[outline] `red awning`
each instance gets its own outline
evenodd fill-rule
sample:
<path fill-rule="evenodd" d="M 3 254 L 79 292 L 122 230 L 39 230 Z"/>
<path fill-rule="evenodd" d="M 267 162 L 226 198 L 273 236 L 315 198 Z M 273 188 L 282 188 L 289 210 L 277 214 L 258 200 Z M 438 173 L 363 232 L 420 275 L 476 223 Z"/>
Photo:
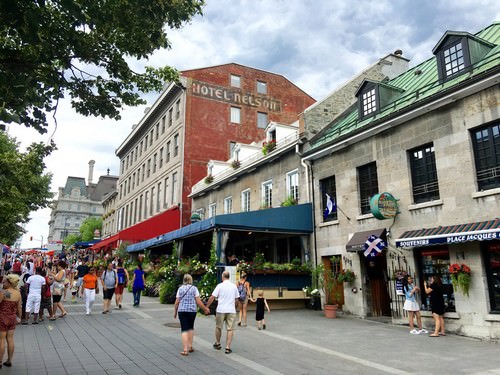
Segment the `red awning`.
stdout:
<path fill-rule="evenodd" d="M 112 248 L 116 248 L 118 245 L 118 240 L 120 239 L 119 234 L 119 233 L 104 239 L 97 243 L 96 243 L 89 248 L 91 250 L 98 251 L 102 249 Z"/>
<path fill-rule="evenodd" d="M 170 209 L 123 230 L 118 233 L 99 242 L 93 245 L 90 249 L 96 251 L 103 249 L 114 248 L 118 247 L 120 241 L 125 241 L 131 243 L 135 243 L 156 237 L 163 234 L 180 228 L 180 211 L 178 206 L 170 208 Z"/>
<path fill-rule="evenodd" d="M 126 242 L 134 243 L 153 238 L 163 234 L 180 228 L 180 212 L 179 207 L 175 206 L 168 210 L 123 230 L 119 232 L 119 239 Z"/>

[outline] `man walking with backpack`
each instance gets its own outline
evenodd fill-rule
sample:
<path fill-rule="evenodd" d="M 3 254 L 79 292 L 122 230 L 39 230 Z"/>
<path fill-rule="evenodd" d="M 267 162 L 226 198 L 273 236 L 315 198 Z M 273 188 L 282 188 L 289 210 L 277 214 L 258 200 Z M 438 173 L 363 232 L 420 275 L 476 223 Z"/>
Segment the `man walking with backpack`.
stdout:
<path fill-rule="evenodd" d="M 115 296 L 116 308 L 120 309 L 122 308 L 122 304 L 124 288 L 128 285 L 129 281 L 129 276 L 128 272 L 123 266 L 123 260 L 118 258 L 116 271 L 118 280 L 117 286 L 115 290 Z"/>
<path fill-rule="evenodd" d="M 113 295 L 118 284 L 118 279 L 117 274 L 113 267 L 111 262 L 107 264 L 107 269 L 103 273 L 101 277 L 101 281 L 103 288 L 103 314 L 111 313 L 110 306 Z"/>

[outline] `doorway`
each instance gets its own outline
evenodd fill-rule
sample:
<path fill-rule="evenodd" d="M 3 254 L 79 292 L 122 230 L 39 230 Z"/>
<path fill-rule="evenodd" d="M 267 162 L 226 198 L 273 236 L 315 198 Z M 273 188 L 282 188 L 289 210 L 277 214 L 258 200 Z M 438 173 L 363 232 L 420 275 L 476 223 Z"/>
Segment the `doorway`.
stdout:
<path fill-rule="evenodd" d="M 361 256 L 365 259 L 364 262 L 366 273 L 366 287 L 368 302 L 371 311 L 370 312 L 371 316 L 375 317 L 386 316 L 391 316 L 391 310 L 390 303 L 391 301 L 388 290 L 389 286 L 389 279 L 387 273 L 387 269 L 386 252 L 384 251 L 373 257 L 364 257 L 361 252 L 360 256 Z"/>

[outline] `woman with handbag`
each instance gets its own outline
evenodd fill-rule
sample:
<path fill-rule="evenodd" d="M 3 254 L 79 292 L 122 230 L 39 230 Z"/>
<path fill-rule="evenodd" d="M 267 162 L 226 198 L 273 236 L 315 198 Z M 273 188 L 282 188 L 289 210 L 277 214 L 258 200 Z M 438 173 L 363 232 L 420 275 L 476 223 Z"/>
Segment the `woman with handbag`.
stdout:
<path fill-rule="evenodd" d="M 193 280 L 191 275 L 185 274 L 183 278 L 183 285 L 181 285 L 177 291 L 175 304 L 174 305 L 174 320 L 179 314 L 179 319 L 181 326 L 181 337 L 183 345 L 183 351 L 179 354 L 185 356 L 194 351 L 193 347 L 194 331 L 194 324 L 197 312 L 197 304 L 208 316 L 209 309 L 205 306 L 200 298 L 199 292 L 196 286 L 192 285 Z"/>
<path fill-rule="evenodd" d="M 58 309 L 62 312 L 58 317 L 63 318 L 67 315 L 66 311 L 61 300 L 62 298 L 65 287 L 64 283 L 66 278 L 66 270 L 67 264 L 62 260 L 57 263 L 57 273 L 49 272 L 49 276 L 53 278 L 52 290 L 53 308 L 53 313 L 55 317 Z"/>

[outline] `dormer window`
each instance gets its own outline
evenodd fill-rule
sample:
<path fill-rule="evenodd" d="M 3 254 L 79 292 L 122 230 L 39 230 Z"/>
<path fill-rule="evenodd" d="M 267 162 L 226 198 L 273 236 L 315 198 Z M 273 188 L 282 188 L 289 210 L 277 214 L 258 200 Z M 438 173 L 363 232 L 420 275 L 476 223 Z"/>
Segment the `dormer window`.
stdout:
<path fill-rule="evenodd" d="M 436 57 L 438 69 L 439 81 L 444 82 L 473 69 L 473 66 L 484 58 L 494 46 L 493 44 L 467 32 L 447 31 L 432 50 Z"/>
<path fill-rule="evenodd" d="M 447 77 L 448 77 L 464 69 L 465 67 L 464 61 L 464 57 L 462 43 L 460 42 L 443 51 L 444 61 L 445 65 L 444 66 L 445 73 Z"/>
<path fill-rule="evenodd" d="M 358 90 L 355 95 L 358 99 L 358 104 L 359 118 L 363 119 L 367 117 L 375 115 L 379 110 L 380 106 L 379 95 L 378 83 L 372 81 L 364 80 L 361 84 Z"/>
<path fill-rule="evenodd" d="M 364 80 L 355 94 L 358 99 L 358 103 L 359 119 L 362 120 L 375 115 L 380 112 L 383 111 L 386 106 L 389 105 L 399 98 L 403 92 L 403 90 L 386 83 L 367 80 Z"/>
<path fill-rule="evenodd" d="M 363 117 L 368 115 L 371 113 L 376 111 L 377 109 L 376 97 L 375 88 L 372 89 L 363 93 L 361 99 L 362 97 L 362 111 Z"/>

